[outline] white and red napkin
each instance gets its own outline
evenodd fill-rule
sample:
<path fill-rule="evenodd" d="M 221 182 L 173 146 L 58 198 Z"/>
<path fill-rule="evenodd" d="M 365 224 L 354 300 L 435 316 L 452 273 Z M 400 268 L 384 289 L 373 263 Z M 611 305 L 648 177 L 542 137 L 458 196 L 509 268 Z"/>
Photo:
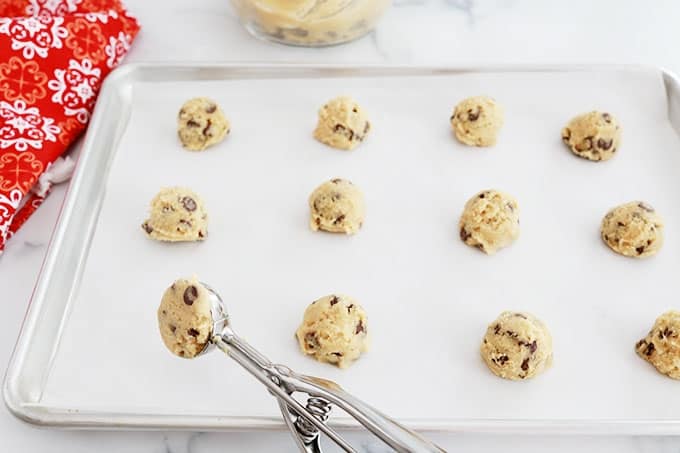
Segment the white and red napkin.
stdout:
<path fill-rule="evenodd" d="M 71 160 L 59 157 L 83 131 L 87 124 L 103 79 L 123 58 L 140 28 L 136 20 L 128 14 L 119 0 L 0 0 L 0 254 L 8 240 L 44 200 L 52 184 L 68 177 L 73 164 Z"/>

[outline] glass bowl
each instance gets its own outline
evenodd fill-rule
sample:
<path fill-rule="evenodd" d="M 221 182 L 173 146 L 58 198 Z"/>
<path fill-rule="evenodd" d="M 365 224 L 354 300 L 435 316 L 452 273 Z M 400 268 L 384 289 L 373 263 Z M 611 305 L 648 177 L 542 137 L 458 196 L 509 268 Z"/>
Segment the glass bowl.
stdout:
<path fill-rule="evenodd" d="M 354 40 L 372 31 L 377 21 L 390 5 L 392 0 L 231 0 L 241 22 L 250 33 L 259 38 L 286 44 L 309 47 L 318 47 L 334 45 Z"/>

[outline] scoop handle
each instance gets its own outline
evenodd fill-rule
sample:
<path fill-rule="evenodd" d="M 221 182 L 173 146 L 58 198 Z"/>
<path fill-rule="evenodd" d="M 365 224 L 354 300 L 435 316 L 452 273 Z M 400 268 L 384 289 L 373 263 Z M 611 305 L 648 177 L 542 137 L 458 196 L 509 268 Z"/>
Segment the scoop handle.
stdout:
<path fill-rule="evenodd" d="M 413 431 L 397 422 L 388 416 L 347 392 L 334 382 L 324 379 L 302 375 L 292 372 L 283 380 L 292 379 L 298 381 L 297 389 L 314 397 L 324 398 L 334 405 L 342 409 L 355 419 L 368 430 L 397 452 L 404 453 L 424 453 L 435 452 L 440 453 L 445 451 Z"/>

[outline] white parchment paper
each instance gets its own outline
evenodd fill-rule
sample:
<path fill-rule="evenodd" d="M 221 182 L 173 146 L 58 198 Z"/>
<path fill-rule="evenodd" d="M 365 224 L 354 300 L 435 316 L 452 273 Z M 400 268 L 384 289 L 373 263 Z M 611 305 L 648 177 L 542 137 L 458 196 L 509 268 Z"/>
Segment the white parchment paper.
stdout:
<path fill-rule="evenodd" d="M 106 196 L 84 275 L 41 403 L 81 410 L 278 417 L 278 407 L 266 391 L 239 366 L 217 352 L 193 361 L 176 358 L 166 351 L 157 332 L 156 309 L 163 291 L 175 278 L 195 274 L 218 289 L 228 303 L 235 329 L 269 357 L 303 373 L 327 377 L 391 415 L 426 427 L 429 421 L 519 419 L 680 419 L 680 384 L 662 376 L 635 355 L 634 346 L 663 310 L 680 306 L 680 145 L 667 120 L 665 91 L 658 70 L 636 72 L 494 73 L 412 77 L 239 80 L 214 82 L 142 83 L 135 85 L 131 117 L 106 184 Z M 302 356 L 292 336 L 306 306 L 316 298 L 337 291 L 359 299 L 368 313 L 373 348 L 352 367 L 343 371 Z M 505 309 L 528 310 L 544 320 L 554 336 L 554 366 L 544 374 L 527 382 L 508 382 L 491 375 L 479 357 L 479 344 L 488 324 Z M 456 225 L 465 201 L 479 190 L 496 187 L 517 197 L 521 211 L 521 238 L 491 258 L 460 242 Z M 209 239 L 201 244 L 163 244 L 147 239 L 140 228 L 150 200 L 161 186 L 188 185 L 203 196 L 210 214 Z M 601 217 L 613 206 L 639 198 L 655 206 L 666 221 L 666 244 L 657 257 L 640 261 L 617 256 L 602 244 L 598 234 Z M 307 197 L 318 184 L 332 177 L 347 177 L 364 190 L 367 201 L 367 220 L 354 238 L 309 231 Z M 570 117 L 595 108 L 616 114 L 623 127 L 622 145 L 614 160 L 598 164 L 574 157 L 560 141 L 560 130 Z M 368 139 L 355 152 L 334 151 L 311 138 L 318 108 L 329 98 L 342 94 L 354 96 L 369 113 L 374 127 Z M 201 153 L 184 152 L 176 137 L 175 115 L 184 100 L 202 94 L 216 99 L 232 121 L 232 134 L 220 145 Z M 491 94 L 505 107 L 506 121 L 497 146 L 485 150 L 462 146 L 453 139 L 448 122 L 454 104 L 466 96 Z"/>

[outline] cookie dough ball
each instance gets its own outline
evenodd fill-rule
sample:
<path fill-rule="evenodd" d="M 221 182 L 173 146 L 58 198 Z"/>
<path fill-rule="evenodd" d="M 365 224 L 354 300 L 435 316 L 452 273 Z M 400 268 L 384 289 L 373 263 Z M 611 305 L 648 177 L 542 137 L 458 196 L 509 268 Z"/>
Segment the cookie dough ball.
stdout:
<path fill-rule="evenodd" d="M 210 99 L 201 97 L 191 99 L 184 103 L 179 112 L 178 119 L 178 135 L 183 146 L 187 149 L 193 151 L 200 151 L 220 142 L 230 131 L 230 125 L 217 103 Z"/>
<path fill-rule="evenodd" d="M 675 379 L 680 379 L 680 311 L 671 310 L 663 314 L 657 318 L 654 325 L 647 336 L 636 343 L 636 350 L 639 356 L 650 363 L 661 373 Z"/>
<path fill-rule="evenodd" d="M 495 190 L 486 190 L 477 194 L 467 202 L 459 222 L 460 239 L 469 245 L 477 248 L 490 255 L 494 254 L 500 249 L 509 245 L 519 237 L 519 207 L 517 201 L 509 195 Z"/>
<path fill-rule="evenodd" d="M 499 377 L 512 380 L 521 380 L 533 377 L 548 368 L 552 363 L 552 338 L 546 326 L 539 320 L 529 313 L 507 311 L 502 313 L 488 328 L 481 345 L 481 356 L 491 371 Z"/>
<path fill-rule="evenodd" d="M 601 237 L 608 246 L 617 253 L 629 257 L 642 258 L 654 255 L 659 251 L 663 244 L 663 221 L 652 206 L 644 202 L 634 201 L 616 207 L 609 211 L 602 220 L 601 231 Z"/>
<path fill-rule="evenodd" d="M 363 224 L 365 216 L 365 205 L 363 192 L 351 182 L 340 178 L 335 178 L 317 187 L 309 198 L 309 205 L 311 213 L 310 220 L 310 226 L 313 231 L 321 230 L 336 233 L 355 234 Z"/>
<path fill-rule="evenodd" d="M 151 201 L 149 218 L 142 224 L 142 228 L 150 238 L 161 241 L 175 242 L 186 241 L 201 241 L 207 237 L 207 213 L 200 197 L 190 189 L 179 187 L 163 188 Z"/>
<path fill-rule="evenodd" d="M 364 140 L 371 129 L 371 125 L 365 112 L 352 98 L 343 96 L 331 100 L 322 107 L 318 113 L 318 121 L 317 126 L 314 132 L 314 136 L 318 141 L 335 148 L 345 150 L 352 150 Z"/>
<path fill-rule="evenodd" d="M 313 357 L 319 361 L 334 364 L 342 368 L 346 368 L 364 352 L 368 349 L 367 315 L 359 304 L 348 296 L 338 294 L 322 297 L 311 304 L 305 311 L 303 321 L 295 334 L 302 352 Z"/>
<path fill-rule="evenodd" d="M 465 99 L 456 106 L 450 119 L 450 122 L 457 139 L 464 144 L 472 146 L 478 146 L 482 147 L 494 145 L 497 140 L 497 136 L 504 123 L 504 116 L 502 107 L 489 97 L 481 96 L 477 96 Z"/>
<path fill-rule="evenodd" d="M 212 332 L 212 324 L 211 305 L 208 290 L 194 278 L 192 279 L 180 279 L 176 281 L 164 292 L 157 314 L 160 333 L 165 346 L 175 355 L 186 358 L 192 358 L 201 353 L 208 343 Z"/>
<path fill-rule="evenodd" d="M 574 117 L 562 131 L 562 140 L 577 156 L 594 161 L 605 161 L 613 157 L 619 147 L 621 134 L 618 122 L 614 116 L 605 112 L 594 111 Z"/>

